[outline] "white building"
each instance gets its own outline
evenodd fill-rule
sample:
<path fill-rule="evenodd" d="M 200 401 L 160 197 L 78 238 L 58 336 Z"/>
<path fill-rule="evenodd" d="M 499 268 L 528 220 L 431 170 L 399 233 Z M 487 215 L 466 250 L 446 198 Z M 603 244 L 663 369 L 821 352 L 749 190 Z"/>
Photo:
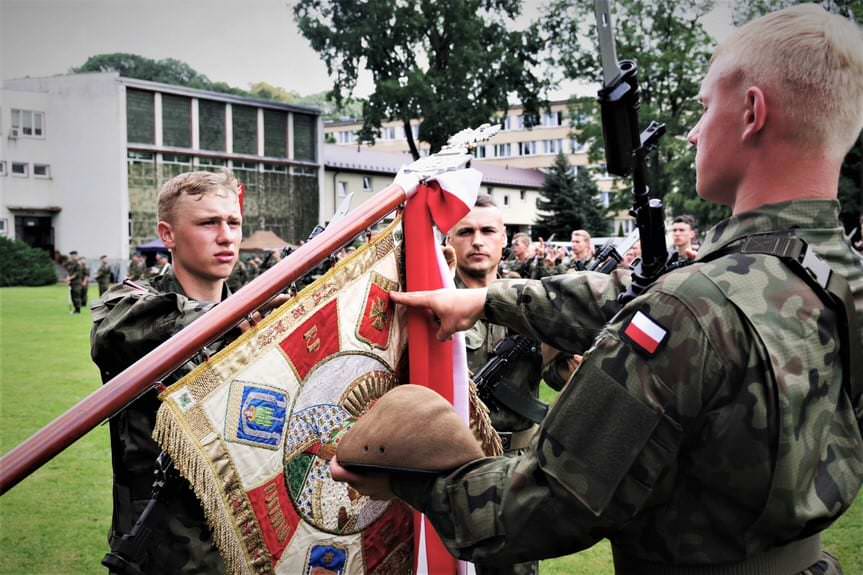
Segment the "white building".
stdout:
<path fill-rule="evenodd" d="M 303 238 L 325 213 L 319 201 L 323 174 L 320 150 L 323 136 L 319 110 L 120 77 L 114 72 L 5 80 L 0 91 L 0 234 L 64 254 L 73 249 L 93 260 L 104 253 L 113 261 L 125 264 L 132 248 L 155 237 L 155 199 L 160 183 L 185 170 L 230 167 L 247 188 L 245 233 L 267 228 L 292 242 Z"/>
<path fill-rule="evenodd" d="M 382 152 L 366 147 L 360 148 L 330 144 L 324 144 L 325 177 L 321 203 L 328 220 L 340 204 L 341 199 L 352 193 L 351 209 L 370 199 L 374 193 L 383 189 L 391 183 L 400 167 L 413 161 L 409 154 Z M 509 235 L 519 231 L 529 232 L 537 217 L 537 203 L 544 179 L 543 172 L 533 169 L 508 167 L 473 161 L 472 166 L 483 173 L 481 192 L 492 196 L 501 210 Z"/>

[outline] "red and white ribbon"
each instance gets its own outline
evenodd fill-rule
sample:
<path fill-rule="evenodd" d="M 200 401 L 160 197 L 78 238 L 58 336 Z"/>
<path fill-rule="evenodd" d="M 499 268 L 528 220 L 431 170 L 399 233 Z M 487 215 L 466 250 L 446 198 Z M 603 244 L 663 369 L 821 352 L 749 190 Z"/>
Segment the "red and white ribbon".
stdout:
<path fill-rule="evenodd" d="M 434 227 L 445 233 L 470 212 L 476 200 L 482 176 L 478 170 L 465 169 L 442 174 L 434 180 L 419 185 L 407 202 L 404 218 L 407 291 L 431 290 L 454 286 L 451 274 L 435 238 Z M 451 340 L 442 342 L 436 339 L 437 326 L 431 322 L 426 314 L 418 310 L 408 310 L 407 318 L 411 383 L 431 388 L 452 403 L 457 411 L 469 425 L 468 373 L 463 335 L 458 333 Z M 414 521 L 416 570 L 417 575 L 464 574 L 474 572 L 471 565 L 458 561 L 450 554 L 425 516 L 417 514 Z"/>

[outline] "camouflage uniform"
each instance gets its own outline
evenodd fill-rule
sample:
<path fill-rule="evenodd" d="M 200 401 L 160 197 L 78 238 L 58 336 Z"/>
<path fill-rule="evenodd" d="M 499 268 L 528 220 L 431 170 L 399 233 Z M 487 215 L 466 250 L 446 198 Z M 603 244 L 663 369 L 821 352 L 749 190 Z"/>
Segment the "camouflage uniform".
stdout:
<path fill-rule="evenodd" d="M 143 356 L 212 308 L 214 304 L 198 302 L 185 296 L 172 271 L 168 270 L 165 274 L 137 284 L 142 290 L 123 284 L 112 287 L 93 309 L 94 324 L 91 335 L 92 357 L 101 370 L 103 382 L 107 382 Z M 150 390 L 110 420 L 110 430 L 114 479 L 113 495 L 114 509 L 109 542 L 129 532 L 150 498 L 155 460 L 162 451 L 151 437 L 159 404 L 156 390 Z M 200 505 L 188 484 L 181 479 L 168 482 L 165 504 L 167 511 L 162 517 L 162 537 L 151 541 L 142 567 L 145 573 L 161 574 L 166 573 L 224 573 L 224 564 L 215 546 Z M 173 374 L 165 383 L 169 384 L 191 371 L 202 360 L 200 354 Z M 236 334 L 231 333 L 223 340 L 207 347 L 207 353 L 213 353 Z M 225 287 L 223 300 L 230 292 Z"/>
<path fill-rule="evenodd" d="M 639 297 L 620 309 L 614 299 L 627 282 L 628 272 L 567 274 L 539 282 L 516 280 L 497 282 L 488 290 L 486 317 L 575 354 L 592 344 L 576 374 L 546 418 L 530 450 L 521 457 L 477 460 L 445 476 L 424 483 L 393 479 L 394 491 L 430 517 L 452 553 L 464 559 L 501 564 L 568 554 L 589 547 L 602 538 L 611 540 L 617 573 L 653 573 L 673 565 L 703 566 L 757 559 L 767 550 L 816 536 L 852 505 L 863 478 L 863 442 L 853 408 L 843 387 L 834 314 L 779 258 L 737 253 L 667 273 Z M 835 201 L 800 201 L 769 206 L 725 220 L 708 232 L 698 258 L 704 258 L 735 240 L 759 232 L 786 231 L 793 227 L 852 286 L 858 317 L 863 316 L 863 263 L 844 238 Z M 622 333 L 637 310 L 647 314 L 668 331 L 668 341 L 651 357 L 640 354 Z M 838 566 L 814 544 L 804 564 L 784 572 L 839 573 Z"/>
<path fill-rule="evenodd" d="M 89 286 L 90 270 L 85 258 L 81 258 L 79 262 L 80 275 L 81 283 L 80 294 L 81 305 L 86 308 L 87 304 Z"/>
<path fill-rule="evenodd" d="M 533 257 L 522 262 L 516 258 L 513 257 L 504 261 L 501 267 L 503 272 L 513 272 L 518 273 L 521 278 L 532 279 L 540 279 L 552 275 L 556 273 L 556 269 L 547 267 L 544 259 L 537 257 Z"/>
<path fill-rule="evenodd" d="M 595 259 L 591 257 L 586 260 L 577 260 L 573 257 L 559 266 L 559 273 L 563 273 L 588 270 L 595 262 Z"/>
<path fill-rule="evenodd" d="M 82 297 L 83 293 L 82 280 L 82 276 L 83 268 L 74 256 L 70 256 L 64 264 L 64 267 L 67 273 L 68 284 L 70 289 L 70 299 L 75 313 L 79 313 L 82 306 Z"/>
<path fill-rule="evenodd" d="M 145 266 L 142 262 L 138 262 L 134 260 L 132 260 L 129 265 L 127 274 L 127 278 L 134 281 L 142 279 L 146 271 Z"/>
<path fill-rule="evenodd" d="M 110 285 L 112 275 L 110 268 L 106 262 L 102 262 L 97 272 L 96 277 L 100 297 L 107 291 Z"/>
<path fill-rule="evenodd" d="M 490 418 L 493 426 L 502 436 L 506 456 L 515 456 L 522 453 L 537 429 L 537 424 L 525 417 L 511 410 L 493 398 L 483 399 L 489 410 Z M 491 357 L 496 343 L 508 335 L 505 327 L 482 320 L 465 332 L 468 365 L 471 372 L 475 373 L 485 365 Z M 540 379 L 541 357 L 539 352 L 525 355 L 508 371 L 504 382 L 522 389 L 525 394 L 537 400 Z M 484 575 L 512 573 L 518 575 L 538 574 L 538 562 L 527 562 L 496 569 L 477 566 L 479 574 Z M 456 273 L 455 284 L 459 289 L 467 287 Z"/>
<path fill-rule="evenodd" d="M 238 259 L 236 264 L 227 280 L 227 285 L 232 292 L 238 291 L 241 288 L 249 281 L 248 273 L 246 264 Z"/>

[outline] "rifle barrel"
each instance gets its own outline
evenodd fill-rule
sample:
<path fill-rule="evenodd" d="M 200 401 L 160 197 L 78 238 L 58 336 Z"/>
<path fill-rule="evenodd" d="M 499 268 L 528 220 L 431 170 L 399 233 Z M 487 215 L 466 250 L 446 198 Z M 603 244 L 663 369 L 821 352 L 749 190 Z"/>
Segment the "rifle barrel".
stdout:
<path fill-rule="evenodd" d="M 328 228 L 226 300 L 149 353 L 12 450 L 0 459 L 0 496 L 6 492 L 95 427 L 122 409 L 192 357 L 205 345 L 227 331 L 286 287 L 319 264 L 323 259 L 402 204 L 406 200 L 403 188 L 392 184 L 363 204 L 337 228 Z"/>

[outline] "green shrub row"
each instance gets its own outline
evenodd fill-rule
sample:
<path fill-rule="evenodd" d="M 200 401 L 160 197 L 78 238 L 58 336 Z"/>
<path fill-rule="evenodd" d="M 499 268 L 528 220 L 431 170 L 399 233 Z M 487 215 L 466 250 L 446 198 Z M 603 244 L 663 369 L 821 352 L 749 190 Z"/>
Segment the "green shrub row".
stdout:
<path fill-rule="evenodd" d="M 19 286 L 37 286 L 53 284 L 57 281 L 54 265 L 50 257 L 44 250 L 33 248 L 21 241 L 0 237 L 0 287 Z"/>

